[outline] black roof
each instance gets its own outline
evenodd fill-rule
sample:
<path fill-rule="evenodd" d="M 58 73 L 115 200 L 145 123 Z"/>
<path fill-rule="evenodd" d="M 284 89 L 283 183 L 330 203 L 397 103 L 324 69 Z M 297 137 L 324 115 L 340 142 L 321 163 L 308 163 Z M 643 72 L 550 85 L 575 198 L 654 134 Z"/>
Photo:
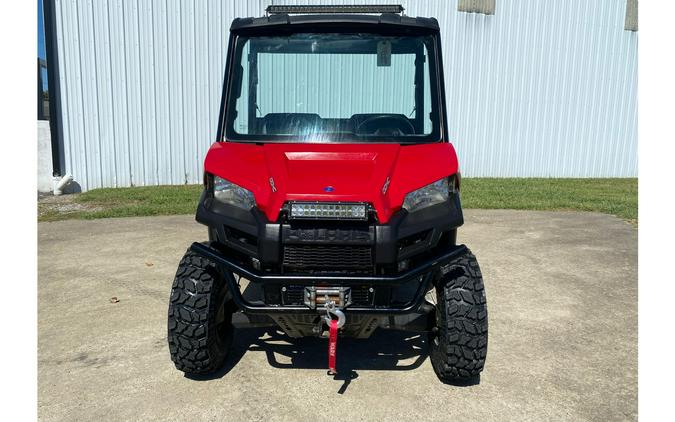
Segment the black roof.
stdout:
<path fill-rule="evenodd" d="M 336 30 L 340 31 L 351 30 L 364 30 L 380 32 L 406 32 L 431 33 L 440 31 L 436 18 L 413 17 L 403 16 L 392 13 L 384 13 L 379 15 L 337 14 L 309 15 L 299 15 L 277 14 L 256 18 L 236 18 L 232 23 L 230 30 L 237 33 L 243 33 L 288 32 L 323 30 Z"/>

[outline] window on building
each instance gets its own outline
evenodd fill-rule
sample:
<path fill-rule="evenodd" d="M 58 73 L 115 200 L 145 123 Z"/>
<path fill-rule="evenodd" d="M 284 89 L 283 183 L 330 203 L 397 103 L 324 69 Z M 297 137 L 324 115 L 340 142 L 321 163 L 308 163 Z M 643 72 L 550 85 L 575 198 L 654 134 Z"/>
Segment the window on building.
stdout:
<path fill-rule="evenodd" d="M 47 88 L 47 65 L 46 61 L 38 57 L 37 64 L 37 77 L 38 75 L 37 84 L 37 109 L 38 120 L 49 120 L 49 96 Z"/>
<path fill-rule="evenodd" d="M 624 29 L 631 31 L 638 31 L 638 0 L 626 0 L 626 6 L 625 25 Z"/>
<path fill-rule="evenodd" d="M 479 13 L 489 15 L 494 15 L 495 11 L 495 0 L 458 0 L 458 11 L 462 12 L 475 13 Z"/>
<path fill-rule="evenodd" d="M 43 1 L 38 1 L 38 37 L 37 60 L 37 112 L 38 120 L 49 120 L 49 97 L 48 92 L 46 52 L 45 44 L 44 23 Z"/>

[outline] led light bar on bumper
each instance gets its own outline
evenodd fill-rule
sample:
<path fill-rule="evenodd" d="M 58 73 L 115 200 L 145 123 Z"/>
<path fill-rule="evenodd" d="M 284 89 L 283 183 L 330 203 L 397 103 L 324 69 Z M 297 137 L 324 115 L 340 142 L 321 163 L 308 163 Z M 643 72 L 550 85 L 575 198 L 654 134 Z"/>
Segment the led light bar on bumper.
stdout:
<path fill-rule="evenodd" d="M 367 205 L 363 203 L 339 203 L 317 202 L 292 202 L 290 205 L 290 219 L 317 219 L 340 220 L 367 220 Z"/>

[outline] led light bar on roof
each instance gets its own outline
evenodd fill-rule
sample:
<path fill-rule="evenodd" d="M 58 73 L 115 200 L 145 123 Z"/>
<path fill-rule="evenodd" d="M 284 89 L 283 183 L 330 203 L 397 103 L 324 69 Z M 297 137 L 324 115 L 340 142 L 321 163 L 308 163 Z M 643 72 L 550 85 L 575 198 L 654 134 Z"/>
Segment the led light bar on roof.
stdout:
<path fill-rule="evenodd" d="M 363 203 L 338 203 L 316 202 L 292 202 L 290 208 L 290 219 L 317 219 L 340 220 L 367 220 L 367 206 Z"/>
<path fill-rule="evenodd" d="M 314 5 L 271 5 L 266 8 L 267 14 L 322 14 L 345 13 L 382 14 L 380 13 L 402 13 L 405 9 L 400 5 L 334 5 L 330 6 Z"/>

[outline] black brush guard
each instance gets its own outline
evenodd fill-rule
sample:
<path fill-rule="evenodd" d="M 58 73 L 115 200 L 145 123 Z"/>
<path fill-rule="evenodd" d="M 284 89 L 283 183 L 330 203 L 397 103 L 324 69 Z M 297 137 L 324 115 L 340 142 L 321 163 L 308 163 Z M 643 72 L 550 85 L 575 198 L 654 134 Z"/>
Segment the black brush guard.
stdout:
<path fill-rule="evenodd" d="M 190 246 L 192 251 L 208 259 L 225 270 L 225 279 L 227 283 L 235 304 L 244 312 L 250 314 L 272 314 L 305 313 L 314 311 L 306 306 L 254 304 L 244 299 L 233 273 L 253 283 L 290 284 L 296 285 L 311 286 L 319 283 L 334 286 L 348 286 L 369 284 L 375 286 L 397 286 L 417 278 L 420 282 L 412 300 L 401 306 L 386 306 L 376 305 L 369 307 L 350 306 L 345 309 L 350 313 L 380 315 L 391 315 L 415 312 L 421 305 L 428 287 L 436 274 L 447 272 L 446 266 L 467 252 L 466 246 L 462 245 L 452 247 L 437 256 L 422 263 L 407 272 L 393 276 L 358 276 L 350 275 L 346 276 L 338 275 L 333 276 L 321 275 L 265 275 L 254 272 L 224 257 L 222 253 L 208 245 L 195 242 Z"/>

